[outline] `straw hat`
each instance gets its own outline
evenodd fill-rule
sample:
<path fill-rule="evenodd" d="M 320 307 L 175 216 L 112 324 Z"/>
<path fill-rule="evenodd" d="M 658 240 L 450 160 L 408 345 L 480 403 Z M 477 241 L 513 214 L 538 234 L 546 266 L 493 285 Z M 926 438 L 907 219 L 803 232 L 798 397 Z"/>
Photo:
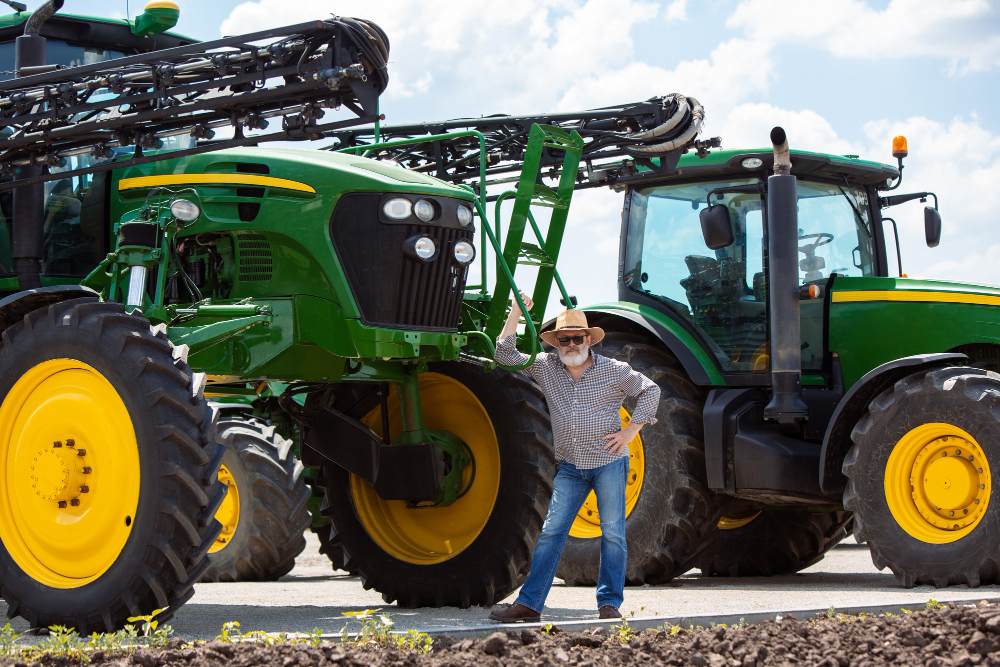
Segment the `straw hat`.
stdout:
<path fill-rule="evenodd" d="M 591 335 L 591 345 L 599 343 L 604 337 L 605 333 L 601 327 L 589 327 L 585 313 L 577 308 L 564 311 L 557 316 L 555 328 L 541 333 L 540 338 L 548 344 L 554 347 L 558 347 L 557 338 L 561 335 L 585 333 Z"/>

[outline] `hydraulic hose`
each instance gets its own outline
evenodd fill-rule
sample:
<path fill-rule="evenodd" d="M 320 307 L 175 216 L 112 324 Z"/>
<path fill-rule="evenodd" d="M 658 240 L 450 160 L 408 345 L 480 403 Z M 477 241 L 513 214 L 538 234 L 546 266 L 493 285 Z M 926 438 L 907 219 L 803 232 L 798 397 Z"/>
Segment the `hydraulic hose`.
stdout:
<path fill-rule="evenodd" d="M 675 93 L 660 98 L 667 119 L 655 128 L 626 135 L 625 139 L 632 143 L 623 147 L 626 152 L 635 156 L 647 157 L 672 151 L 684 146 L 694 139 L 701 130 L 705 115 L 704 108 L 695 98 Z"/>

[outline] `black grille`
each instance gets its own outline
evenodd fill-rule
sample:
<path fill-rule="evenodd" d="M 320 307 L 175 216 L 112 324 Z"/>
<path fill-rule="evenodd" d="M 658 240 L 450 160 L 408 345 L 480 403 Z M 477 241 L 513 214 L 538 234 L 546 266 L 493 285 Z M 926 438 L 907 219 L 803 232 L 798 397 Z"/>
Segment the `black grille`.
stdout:
<path fill-rule="evenodd" d="M 238 279 L 245 282 L 254 282 L 270 280 L 272 275 L 272 252 L 270 244 L 265 236 L 258 234 L 238 234 L 237 239 Z"/>
<path fill-rule="evenodd" d="M 453 260 L 453 245 L 459 239 L 472 240 L 472 230 L 437 225 L 411 224 L 384 224 L 379 221 L 378 210 L 381 195 L 357 194 L 344 196 L 338 204 L 331 221 L 331 236 L 366 324 L 396 328 L 456 331 L 458 324 L 468 269 Z M 403 252 L 403 242 L 418 233 L 433 237 L 439 248 L 438 258 L 429 262 L 407 258 Z"/>

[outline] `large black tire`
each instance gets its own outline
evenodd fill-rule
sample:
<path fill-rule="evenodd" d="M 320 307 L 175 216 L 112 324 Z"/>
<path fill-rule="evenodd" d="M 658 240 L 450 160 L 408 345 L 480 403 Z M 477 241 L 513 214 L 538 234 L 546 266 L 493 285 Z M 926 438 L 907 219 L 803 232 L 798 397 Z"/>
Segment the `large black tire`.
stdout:
<path fill-rule="evenodd" d="M 32 312 L 3 332 L 0 353 L 0 414 L 37 419 L 40 428 L 65 418 L 59 413 L 85 406 L 89 417 L 58 428 L 79 448 L 76 453 L 94 474 L 122 459 L 134 460 L 139 481 L 134 514 L 110 525 L 118 536 L 123 525 L 129 528 L 122 547 L 107 548 L 88 583 L 73 586 L 74 576 L 57 573 L 63 586 L 45 580 L 37 564 L 52 554 L 24 547 L 28 529 L 11 523 L 12 511 L 7 503 L 0 504 L 0 561 L 0 588 L 8 606 L 8 617 L 21 616 L 34 628 L 58 625 L 76 628 L 81 634 L 120 629 L 130 618 L 163 609 L 156 620 L 165 620 L 193 594 L 193 587 L 208 566 L 207 552 L 221 527 L 213 517 L 226 492 L 216 477 L 224 449 L 215 440 L 213 412 L 203 397 L 204 375 L 192 372 L 186 361 L 187 346 L 174 347 L 166 338 L 166 327 L 151 328 L 147 319 L 125 313 L 123 305 L 88 298 L 61 302 Z M 127 515 L 130 509 L 114 500 L 129 480 L 108 478 L 89 474 L 87 495 L 75 499 L 89 512 Z M 17 448 L 51 458 L 66 455 L 69 440 L 58 450 L 50 440 L 42 446 L 18 435 L 28 431 L 0 430 L 0 454 L 7 474 Z M 115 413 L 108 413 L 80 387 L 88 384 L 101 389 L 127 411 L 131 427 L 121 418 L 111 424 L 128 436 L 111 444 L 94 437 Z M 22 397 L 38 395 L 44 383 L 54 383 L 55 407 L 47 413 Z M 40 501 L 26 493 L 17 500 L 35 503 L 57 518 L 51 498 L 38 493 Z M 61 528 L 54 523 L 35 527 L 35 534 L 53 539 Z M 60 477 L 47 475 L 37 483 L 58 486 Z M 50 372 L 37 386 L 32 378 Z M 69 556 L 78 560 L 95 552 Z M 84 385 L 71 378 L 84 377 Z"/>
<path fill-rule="evenodd" d="M 273 426 L 256 419 L 233 415 L 220 418 L 217 426 L 218 438 L 225 448 L 222 465 L 228 471 L 236 490 L 233 500 L 238 498 L 239 514 L 234 526 L 228 526 L 222 515 L 233 516 L 226 511 L 225 501 L 218 517 L 224 528 L 209 555 L 210 566 L 202 578 L 204 582 L 274 581 L 291 571 L 297 557 L 306 546 L 304 532 L 312 521 L 307 507 L 310 491 L 303 478 L 304 468 L 294 455 L 293 441 L 281 437 Z"/>
<path fill-rule="evenodd" d="M 643 444 L 644 474 L 639 495 L 626 520 L 627 557 L 626 580 L 627 585 L 662 584 L 690 569 L 699 553 L 711 541 L 717 519 L 717 499 L 707 487 L 702 418 L 703 392 L 689 380 L 677 360 L 659 344 L 634 333 L 608 332 L 597 353 L 629 363 L 659 386 L 661 395 L 656 424 L 644 426 L 639 436 Z M 570 532 L 556 574 L 570 585 L 595 585 L 599 576 L 600 537 L 576 537 Z"/>
<path fill-rule="evenodd" d="M 485 509 L 468 506 L 472 493 L 457 500 L 451 507 L 407 510 L 431 529 L 440 531 L 442 540 L 450 535 L 451 523 L 434 517 L 451 512 L 481 512 L 485 522 L 465 548 L 437 563 L 404 558 L 374 540 L 356 508 L 360 492 L 352 489 L 352 476 L 337 465 L 325 464 L 322 475 L 326 490 L 322 512 L 331 519 L 327 553 L 339 555 L 346 560 L 334 563 L 334 567 L 358 573 L 366 589 L 373 588 L 383 594 L 384 600 L 403 607 L 493 605 L 514 591 L 527 576 L 532 550 L 541 529 L 552 488 L 555 465 L 549 417 L 543 396 L 535 386 L 518 374 L 497 370 L 485 374 L 480 366 L 463 362 L 432 363 L 429 373 L 421 375 L 421 397 L 426 428 L 443 428 L 431 414 L 443 406 L 433 405 L 423 383 L 424 379 L 462 387 L 478 401 L 495 436 L 500 472 L 487 470 L 477 456 L 475 485 L 495 474 L 500 483 L 488 492 L 493 505 Z M 457 422 L 450 430 L 474 447 Z M 354 401 L 337 399 L 343 410 L 350 412 Z M 370 406 L 352 415 L 361 418 Z M 398 422 L 398 410 L 390 416 Z M 368 486 L 355 478 L 354 484 Z"/>
<path fill-rule="evenodd" d="M 322 516 L 323 523 L 314 522 L 310 529 L 317 537 L 320 543 L 319 552 L 329 559 L 333 570 L 347 573 L 353 575 L 357 575 L 357 570 L 348 568 L 348 557 L 338 542 L 334 542 L 335 535 L 330 521 Z M 321 470 L 316 473 L 315 488 L 321 492 L 327 486 Z"/>
<path fill-rule="evenodd" d="M 961 584 L 972 587 L 1000 582 L 1000 499 L 989 475 L 1000 473 L 1000 375 L 968 367 L 940 369 L 908 375 L 874 399 L 852 433 L 853 446 L 844 460 L 843 471 L 849 480 L 844 495 L 844 508 L 853 511 L 856 539 L 867 542 L 876 568 L 889 567 L 905 587 L 928 583 L 938 587 Z M 975 498 L 967 504 L 964 500 L 950 508 L 941 498 L 939 488 L 956 489 L 966 485 Z M 941 509 L 919 504 L 919 494 L 941 503 Z M 945 468 L 922 467 L 922 462 L 940 461 Z M 949 465 L 967 477 L 948 474 Z M 912 463 L 906 453 L 915 452 Z"/>
<path fill-rule="evenodd" d="M 781 575 L 798 572 L 820 561 L 828 551 L 851 533 L 851 515 L 847 512 L 815 512 L 788 510 L 762 510 L 746 524 L 727 529 L 720 523 L 720 531 L 711 548 L 698 559 L 697 566 L 704 575 L 744 577 Z"/>

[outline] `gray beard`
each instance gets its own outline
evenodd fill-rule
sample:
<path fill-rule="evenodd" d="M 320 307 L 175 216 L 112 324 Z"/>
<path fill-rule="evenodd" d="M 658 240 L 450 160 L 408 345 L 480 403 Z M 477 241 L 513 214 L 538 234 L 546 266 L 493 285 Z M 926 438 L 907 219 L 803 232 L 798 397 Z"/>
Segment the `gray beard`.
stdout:
<path fill-rule="evenodd" d="M 572 367 L 576 367 L 585 363 L 589 356 L 589 345 L 582 345 L 579 353 L 571 356 L 565 353 L 562 348 L 557 348 L 558 355 L 560 360 L 565 366 Z"/>

